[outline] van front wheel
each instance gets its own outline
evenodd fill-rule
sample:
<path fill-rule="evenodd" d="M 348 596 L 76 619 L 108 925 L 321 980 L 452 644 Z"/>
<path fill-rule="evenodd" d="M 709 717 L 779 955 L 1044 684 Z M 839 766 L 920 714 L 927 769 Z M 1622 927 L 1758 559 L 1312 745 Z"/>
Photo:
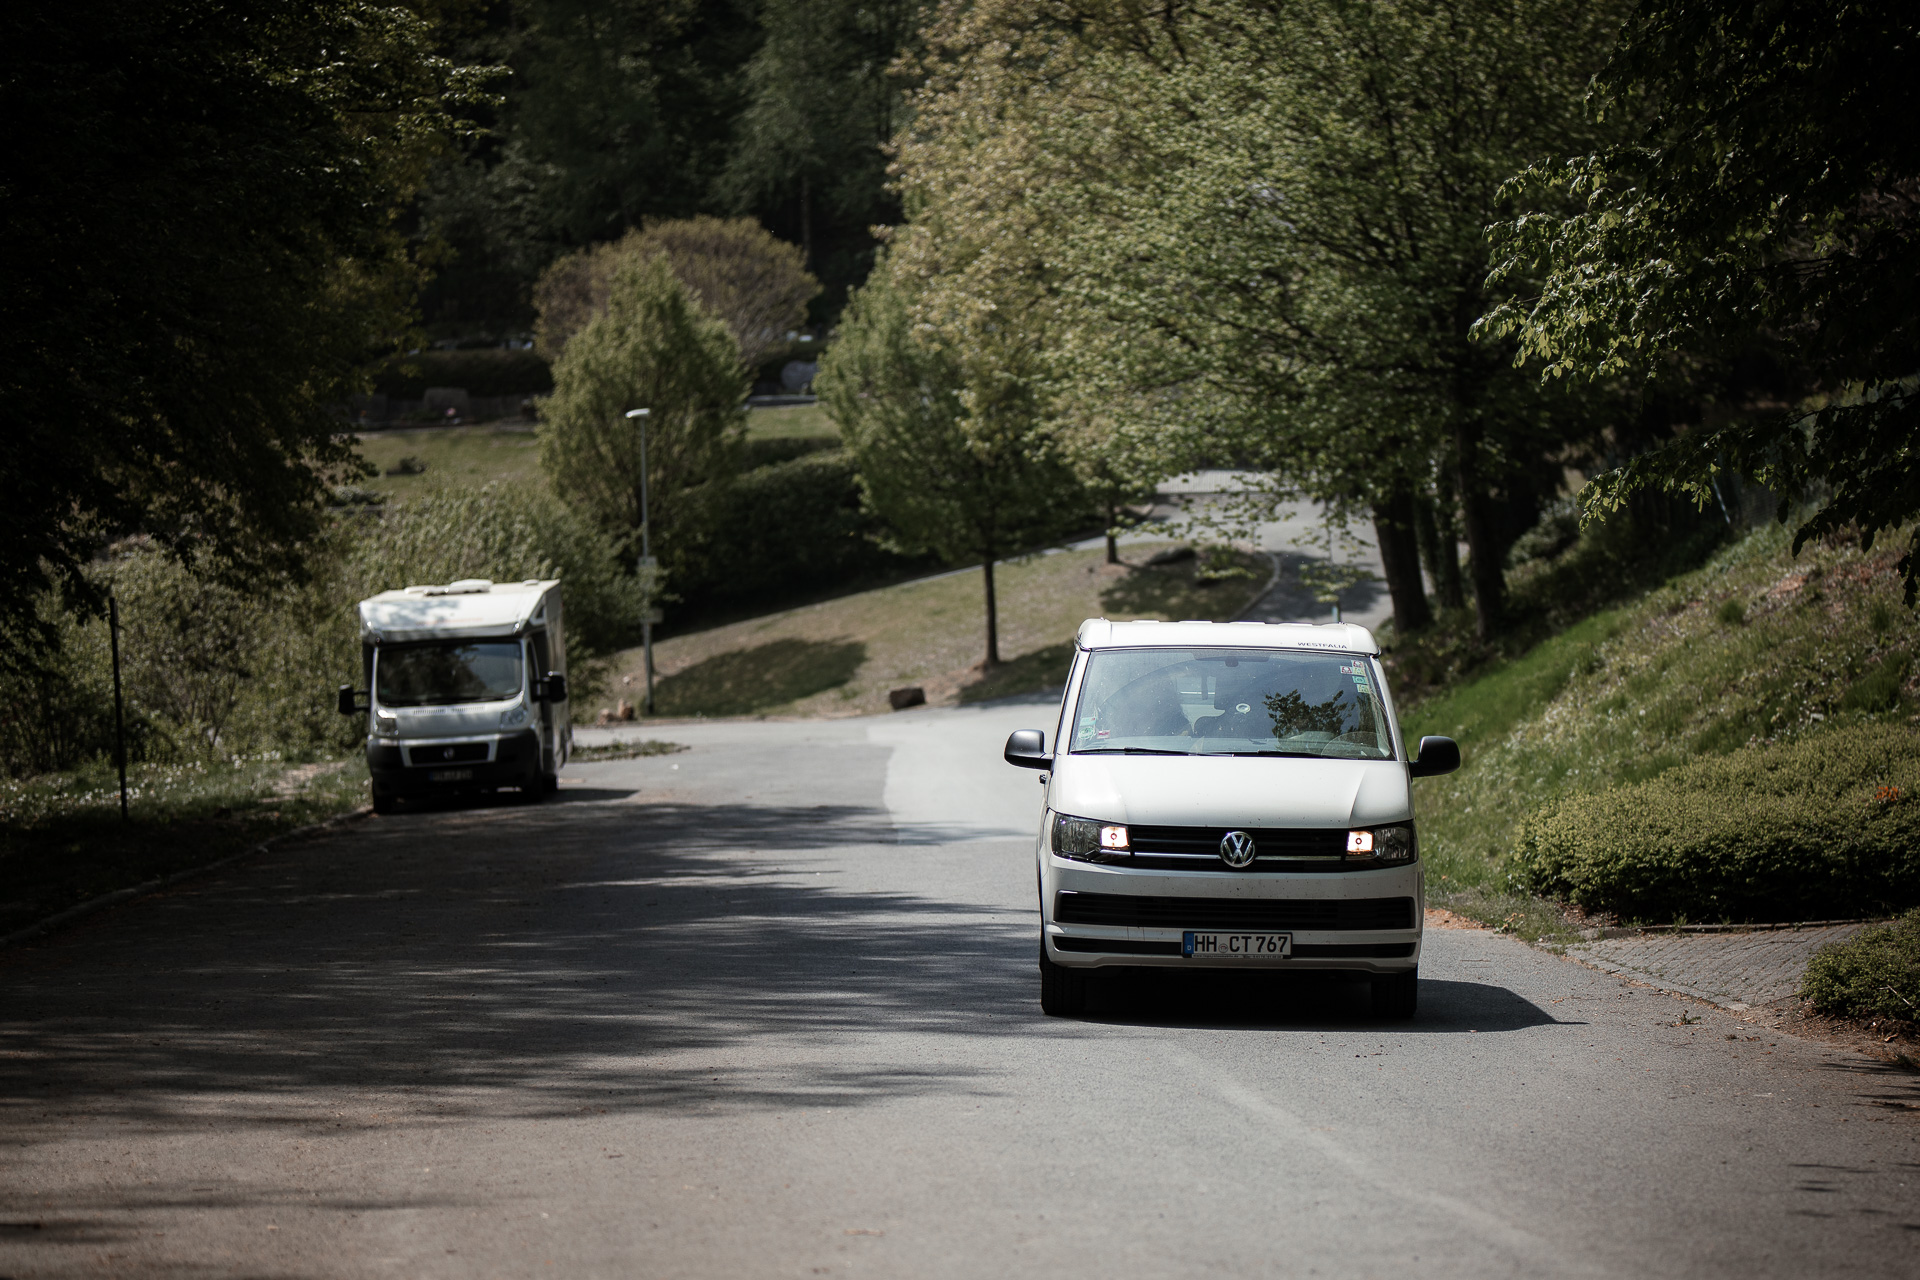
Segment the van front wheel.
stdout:
<path fill-rule="evenodd" d="M 1056 1017 L 1072 1017 L 1084 1014 L 1088 1006 L 1088 975 L 1084 972 L 1056 964 L 1048 958 L 1044 937 L 1040 941 L 1039 966 L 1041 974 L 1041 1002 L 1043 1013 Z"/>
<path fill-rule="evenodd" d="M 1385 1019 L 1402 1020 L 1411 1018 L 1416 1014 L 1418 995 L 1418 968 L 1407 972 L 1374 978 L 1371 982 L 1371 1002 L 1374 1016 Z"/>

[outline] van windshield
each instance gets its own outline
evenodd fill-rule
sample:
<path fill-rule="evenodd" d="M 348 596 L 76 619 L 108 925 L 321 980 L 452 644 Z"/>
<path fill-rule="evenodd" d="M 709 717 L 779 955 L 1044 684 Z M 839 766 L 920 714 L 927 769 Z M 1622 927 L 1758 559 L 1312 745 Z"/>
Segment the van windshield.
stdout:
<path fill-rule="evenodd" d="M 518 696 L 522 687 L 521 645 L 516 641 L 496 642 L 454 642 L 415 644 L 395 647 L 382 646 L 376 651 L 375 678 L 377 701 L 385 706 L 419 706 L 502 700 Z"/>
<path fill-rule="evenodd" d="M 1371 663 L 1359 656 L 1291 651 L 1207 649 L 1113 649 L 1090 654 L 1071 728 L 1072 753 L 1269 755 L 1367 759 L 1392 759 L 1392 740 Z"/>

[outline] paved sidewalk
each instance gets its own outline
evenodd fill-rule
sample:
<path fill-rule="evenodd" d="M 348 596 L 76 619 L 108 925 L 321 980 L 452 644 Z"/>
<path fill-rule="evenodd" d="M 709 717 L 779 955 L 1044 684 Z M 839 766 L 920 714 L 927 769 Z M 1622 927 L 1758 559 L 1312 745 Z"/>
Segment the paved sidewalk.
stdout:
<path fill-rule="evenodd" d="M 1766 1006 L 1796 997 L 1808 962 L 1820 946 L 1850 937 L 1867 925 L 1847 924 L 1824 927 L 1704 934 L 1650 932 L 1574 944 L 1567 949 L 1569 955 L 1602 969 L 1736 1010 Z"/>

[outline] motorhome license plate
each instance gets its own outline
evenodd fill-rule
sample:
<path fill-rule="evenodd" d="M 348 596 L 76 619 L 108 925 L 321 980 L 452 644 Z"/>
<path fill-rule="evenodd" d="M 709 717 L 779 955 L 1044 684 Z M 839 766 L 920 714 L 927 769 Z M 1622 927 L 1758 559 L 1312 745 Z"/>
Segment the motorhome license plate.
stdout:
<path fill-rule="evenodd" d="M 1286 958 L 1291 955 L 1292 936 L 1288 933 L 1187 931 L 1183 935 L 1183 956 L 1190 958 L 1252 959 L 1271 959 Z"/>
<path fill-rule="evenodd" d="M 471 780 L 474 772 L 470 769 L 451 769 L 449 770 L 437 770 L 429 772 L 429 779 L 433 782 L 453 782 Z"/>

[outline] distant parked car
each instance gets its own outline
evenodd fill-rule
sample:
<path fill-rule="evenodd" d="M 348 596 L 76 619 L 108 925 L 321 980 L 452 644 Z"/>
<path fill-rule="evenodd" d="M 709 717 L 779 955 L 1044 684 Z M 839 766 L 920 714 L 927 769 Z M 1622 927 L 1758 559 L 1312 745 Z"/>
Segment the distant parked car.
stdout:
<path fill-rule="evenodd" d="M 1045 810 L 1036 847 L 1042 926 L 1039 953 L 1042 1010 L 1056 1016 L 1085 1012 L 1089 973 L 1107 966 L 1146 966 L 1185 969 L 1345 970 L 1368 976 L 1376 1015 L 1403 1019 L 1416 1013 L 1425 888 L 1409 780 L 1458 768 L 1459 750 L 1451 738 L 1425 737 L 1415 757 L 1404 745 L 1370 632 L 1356 625 L 1112 622 L 1102 619 L 1083 623 L 1049 753 L 1043 730 L 1017 731 L 1004 748 L 1010 764 L 1047 771 Z"/>

